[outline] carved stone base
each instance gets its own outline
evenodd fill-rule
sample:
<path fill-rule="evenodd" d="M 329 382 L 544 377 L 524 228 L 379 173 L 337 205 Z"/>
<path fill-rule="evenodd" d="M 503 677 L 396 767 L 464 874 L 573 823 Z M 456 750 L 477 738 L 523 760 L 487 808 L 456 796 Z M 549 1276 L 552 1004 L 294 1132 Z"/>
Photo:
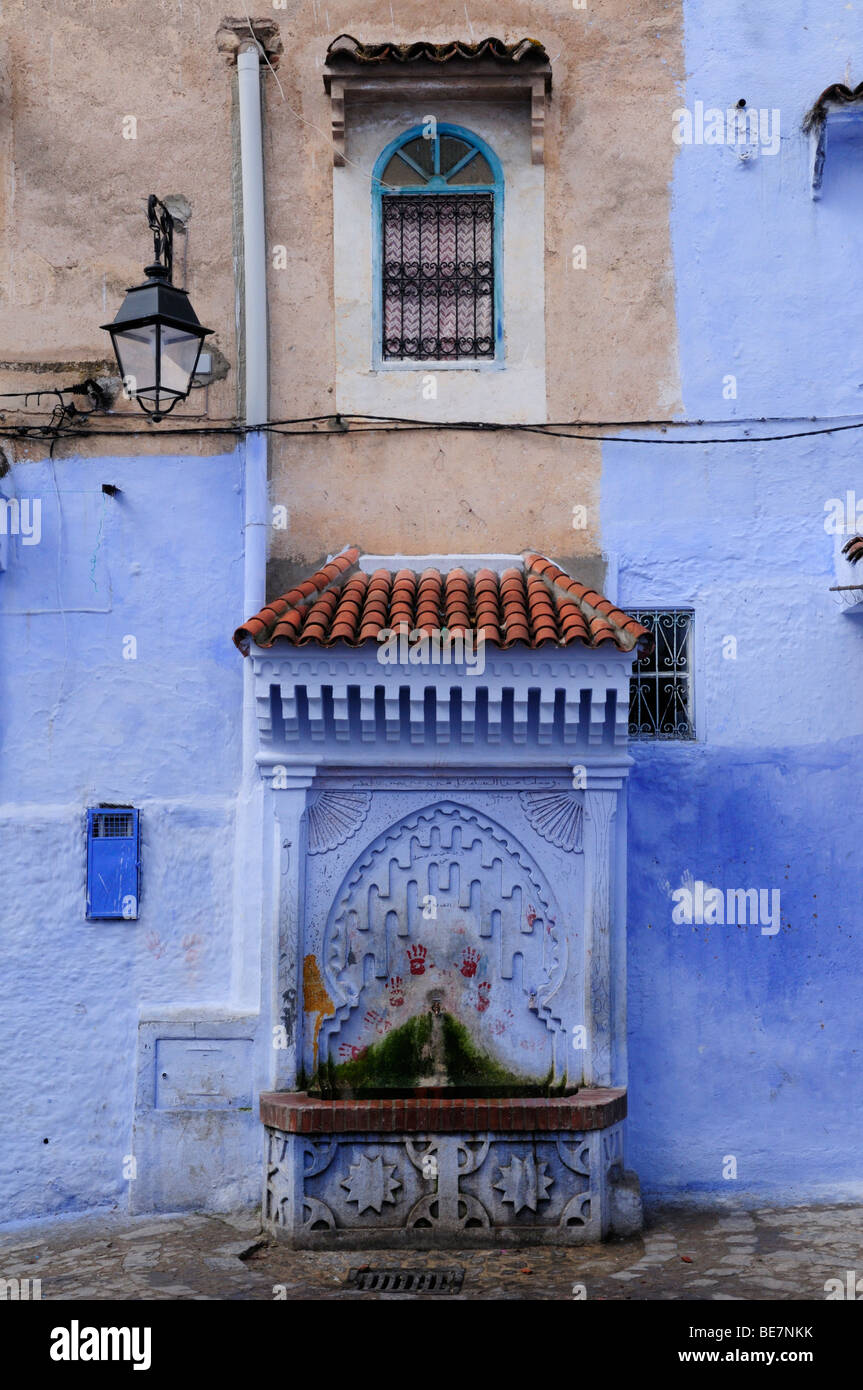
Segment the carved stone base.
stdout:
<path fill-rule="evenodd" d="M 464 1130 L 457 1132 L 294 1133 L 268 1126 L 264 1206 L 265 1225 L 280 1240 L 296 1248 L 426 1248 L 507 1245 L 572 1245 L 598 1241 L 612 1234 L 630 1234 L 640 1226 L 637 1180 L 622 1167 L 622 1123 L 618 1120 L 602 1128 L 579 1130 Z"/>

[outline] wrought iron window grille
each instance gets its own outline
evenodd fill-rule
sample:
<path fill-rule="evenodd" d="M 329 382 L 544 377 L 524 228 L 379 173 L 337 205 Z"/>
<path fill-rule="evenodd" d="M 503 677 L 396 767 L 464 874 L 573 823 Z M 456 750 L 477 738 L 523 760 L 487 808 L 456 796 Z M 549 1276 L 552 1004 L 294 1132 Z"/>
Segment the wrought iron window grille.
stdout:
<path fill-rule="evenodd" d="M 690 740 L 695 738 L 692 648 L 693 611 L 689 609 L 631 609 L 632 616 L 650 631 L 654 639 L 653 650 L 639 658 L 630 685 L 629 736 L 637 740 Z"/>
<path fill-rule="evenodd" d="M 500 331 L 500 218 L 502 213 L 503 181 L 498 161 L 483 143 L 459 127 L 439 124 L 432 133 L 413 129 L 385 149 L 376 166 L 376 198 L 378 205 L 380 255 L 377 293 L 377 349 L 381 362 L 415 361 L 422 362 L 495 361 L 502 342 Z"/>
<path fill-rule="evenodd" d="M 495 358 L 494 327 L 493 194 L 448 195 L 432 193 L 422 197 L 389 195 L 383 197 L 383 355 L 385 359 L 450 360 L 460 358 Z"/>

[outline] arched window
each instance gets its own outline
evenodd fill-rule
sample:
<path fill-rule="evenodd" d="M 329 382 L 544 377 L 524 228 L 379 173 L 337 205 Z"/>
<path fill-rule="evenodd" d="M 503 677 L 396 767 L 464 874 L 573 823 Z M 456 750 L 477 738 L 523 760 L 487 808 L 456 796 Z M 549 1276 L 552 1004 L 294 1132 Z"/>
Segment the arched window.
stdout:
<path fill-rule="evenodd" d="M 501 318 L 503 178 L 499 160 L 481 139 L 461 127 L 438 123 L 433 133 L 421 125 L 403 134 L 383 151 L 376 164 L 373 185 L 376 223 L 375 330 L 376 358 L 381 362 L 494 362 L 502 359 L 503 339 Z"/>

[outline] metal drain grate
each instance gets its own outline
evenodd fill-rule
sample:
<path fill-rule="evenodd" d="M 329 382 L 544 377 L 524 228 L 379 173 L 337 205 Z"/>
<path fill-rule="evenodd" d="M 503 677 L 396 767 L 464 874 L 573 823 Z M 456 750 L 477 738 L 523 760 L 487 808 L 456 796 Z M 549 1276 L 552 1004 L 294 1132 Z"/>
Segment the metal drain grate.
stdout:
<path fill-rule="evenodd" d="M 461 1268 L 435 1269 L 400 1269 L 363 1267 L 351 1269 L 345 1284 L 362 1291 L 424 1293 L 457 1293 L 461 1289 L 465 1271 Z"/>

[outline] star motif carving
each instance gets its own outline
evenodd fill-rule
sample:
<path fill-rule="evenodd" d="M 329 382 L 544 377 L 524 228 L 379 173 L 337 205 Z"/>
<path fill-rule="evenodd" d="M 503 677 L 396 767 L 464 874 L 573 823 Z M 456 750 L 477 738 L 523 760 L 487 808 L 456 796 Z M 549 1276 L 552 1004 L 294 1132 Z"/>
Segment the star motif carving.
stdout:
<path fill-rule="evenodd" d="M 501 1181 L 494 1184 L 495 1189 L 501 1191 L 503 1203 L 513 1204 L 515 1214 L 526 1207 L 535 1212 L 539 1202 L 550 1200 L 547 1191 L 553 1184 L 553 1179 L 545 1175 L 546 1162 L 537 1162 L 531 1154 L 524 1158 L 514 1157 L 509 1165 L 500 1167 Z"/>
<path fill-rule="evenodd" d="M 357 1202 L 359 1215 L 369 1208 L 380 1214 L 383 1202 L 395 1204 L 396 1198 L 393 1193 L 403 1185 L 393 1177 L 396 1169 L 396 1164 L 385 1164 L 380 1155 L 370 1159 L 366 1155 L 362 1155 L 357 1163 L 350 1166 L 348 1177 L 339 1183 L 348 1193 L 347 1201 Z"/>

